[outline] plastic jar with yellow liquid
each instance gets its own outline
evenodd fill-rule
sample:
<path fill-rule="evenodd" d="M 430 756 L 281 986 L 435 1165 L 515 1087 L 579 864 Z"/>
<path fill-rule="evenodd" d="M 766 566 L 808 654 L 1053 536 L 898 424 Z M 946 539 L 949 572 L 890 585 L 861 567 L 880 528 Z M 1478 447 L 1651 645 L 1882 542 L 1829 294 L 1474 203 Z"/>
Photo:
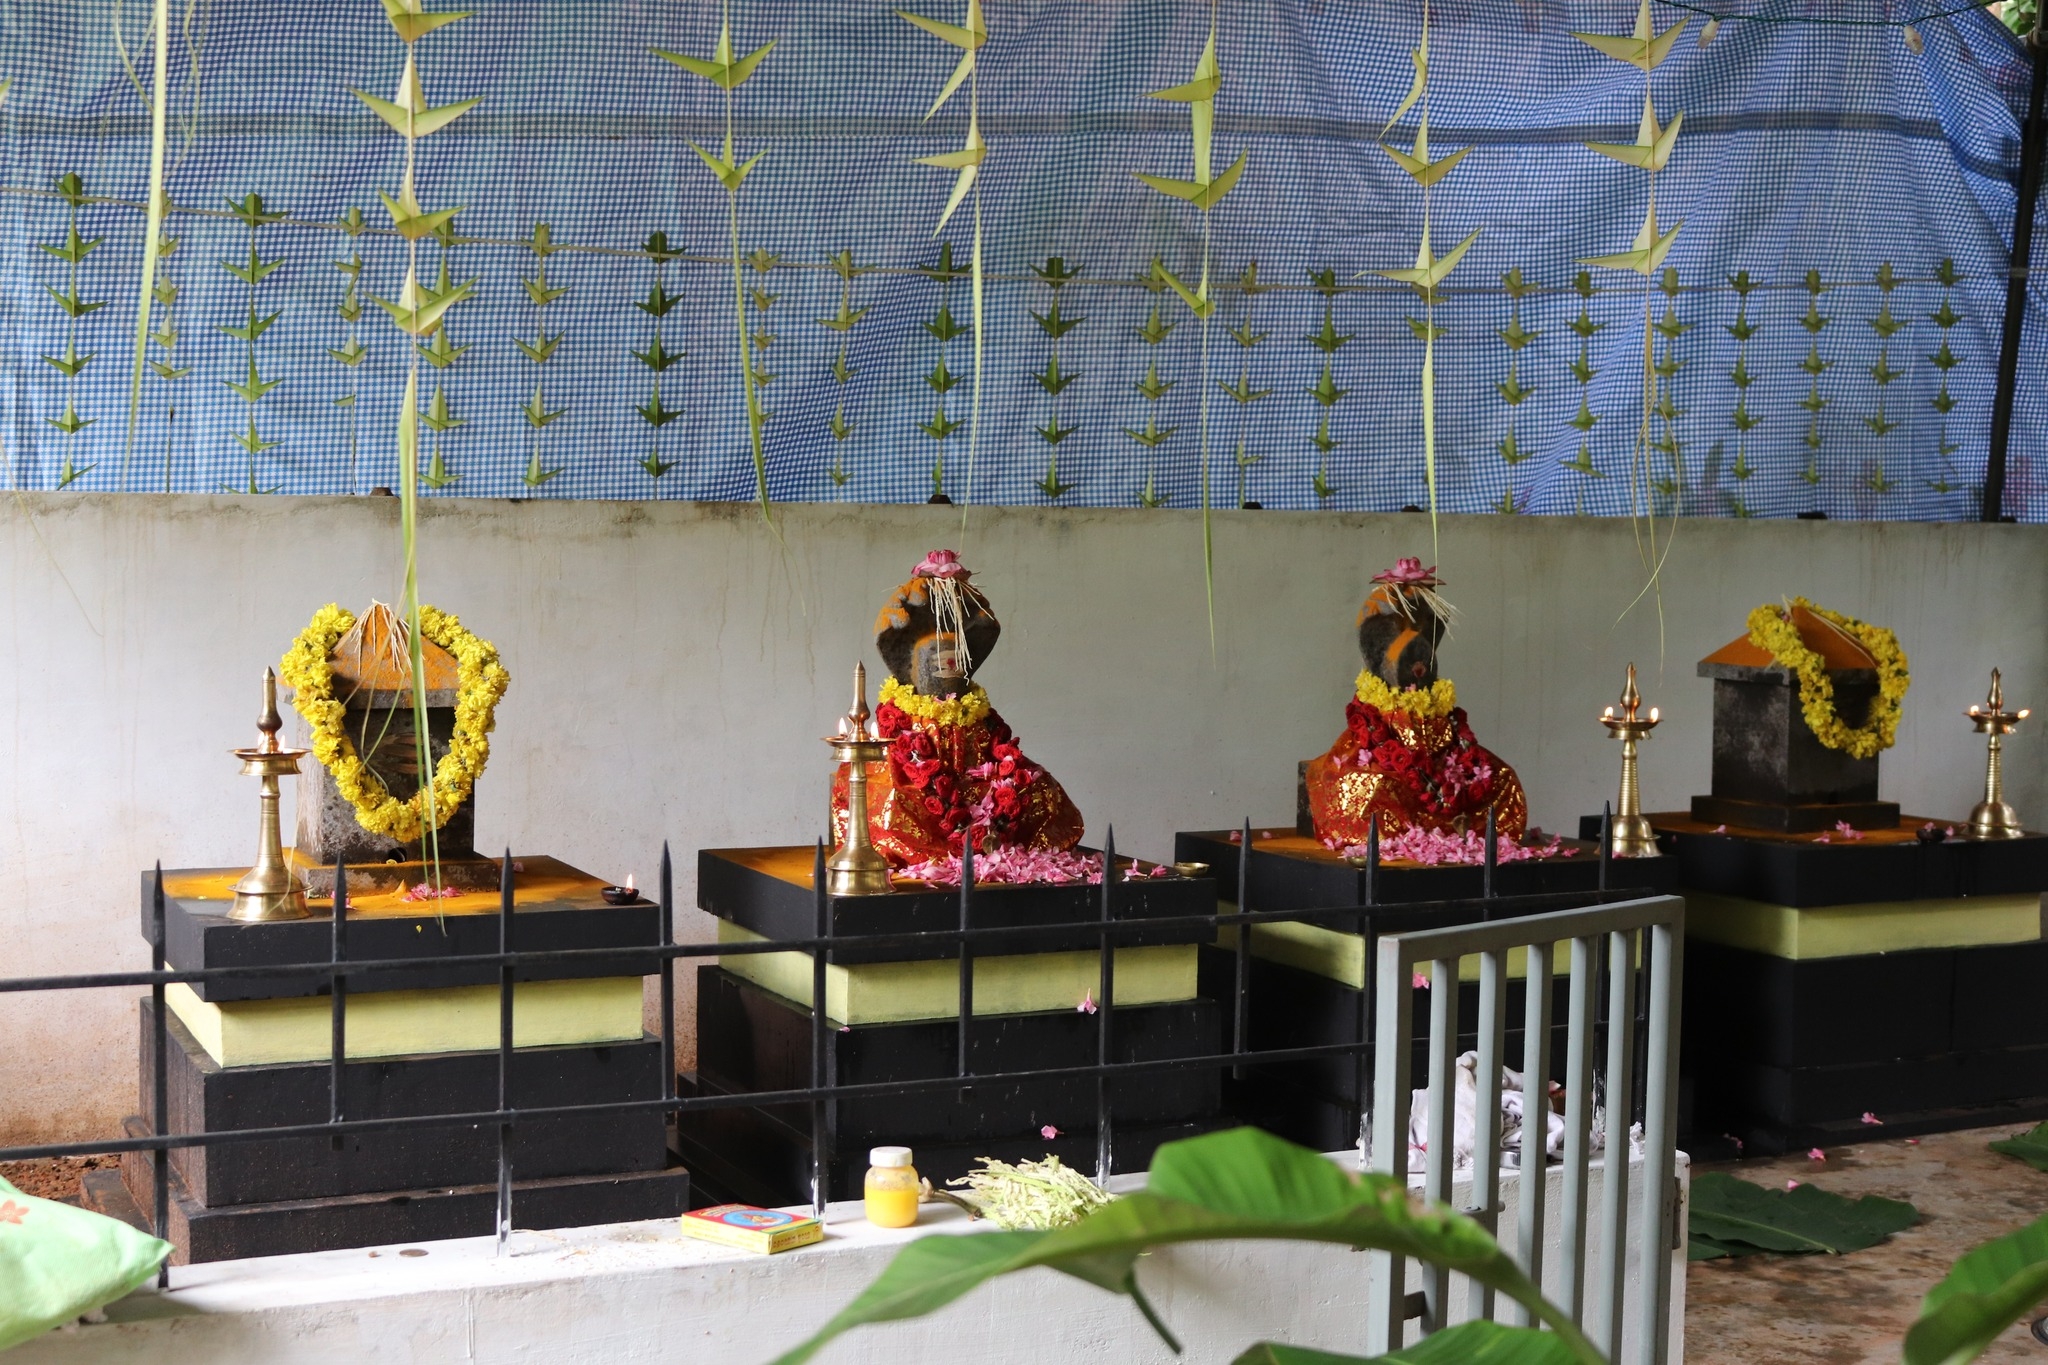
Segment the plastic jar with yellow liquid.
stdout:
<path fill-rule="evenodd" d="M 867 1220 L 878 1227 L 899 1228 L 912 1226 L 917 1219 L 921 1180 L 912 1163 L 912 1150 L 906 1147 L 889 1146 L 870 1149 L 871 1166 L 866 1175 L 864 1187 L 864 1207 Z"/>

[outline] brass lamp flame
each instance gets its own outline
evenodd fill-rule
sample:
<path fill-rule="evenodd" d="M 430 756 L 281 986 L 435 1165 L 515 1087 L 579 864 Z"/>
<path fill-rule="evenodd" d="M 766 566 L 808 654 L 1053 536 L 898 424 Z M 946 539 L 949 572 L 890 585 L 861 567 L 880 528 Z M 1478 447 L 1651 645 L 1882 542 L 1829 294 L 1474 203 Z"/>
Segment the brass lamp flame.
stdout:
<path fill-rule="evenodd" d="M 2031 713 L 2028 707 L 2013 712 L 2005 710 L 2000 670 L 1994 668 L 1985 706 L 1971 705 L 1964 714 L 1972 720 L 1975 732 L 1987 735 L 1987 769 L 1984 799 L 1973 808 L 1969 818 L 1969 832 L 1972 837 L 1987 839 L 2020 837 L 2024 832 L 2016 812 L 2002 797 L 2002 737 L 2013 732 Z"/>
<path fill-rule="evenodd" d="M 848 805 L 846 827 L 839 847 L 825 863 L 828 895 L 878 895 L 892 890 L 888 862 L 873 845 L 870 837 L 867 786 L 867 764 L 884 760 L 890 746 L 874 731 L 866 700 L 866 677 L 864 663 L 857 662 L 854 671 L 854 706 L 838 723 L 838 732 L 823 739 L 832 748 L 834 759 L 848 769 Z"/>
<path fill-rule="evenodd" d="M 241 773 L 260 778 L 259 852 L 255 865 L 234 885 L 234 901 L 227 918 L 244 922 L 258 922 L 308 918 L 304 894 L 281 846 L 279 778 L 299 774 L 299 760 L 309 751 L 281 747 L 277 738 L 283 723 L 276 704 L 276 674 L 267 668 L 263 680 L 263 708 L 256 725 L 262 737 L 257 747 L 231 750 L 242 762 Z"/>
<path fill-rule="evenodd" d="M 1662 721 L 1657 708 L 1651 706 L 1646 717 L 1640 714 L 1642 699 L 1637 685 L 1635 664 L 1628 664 L 1625 686 L 1619 701 L 1620 713 L 1612 706 L 1604 708 L 1600 723 L 1623 743 L 1619 794 L 1611 827 L 1610 852 L 1614 857 L 1641 858 L 1661 856 L 1652 827 L 1641 812 L 1638 772 L 1638 746 Z"/>

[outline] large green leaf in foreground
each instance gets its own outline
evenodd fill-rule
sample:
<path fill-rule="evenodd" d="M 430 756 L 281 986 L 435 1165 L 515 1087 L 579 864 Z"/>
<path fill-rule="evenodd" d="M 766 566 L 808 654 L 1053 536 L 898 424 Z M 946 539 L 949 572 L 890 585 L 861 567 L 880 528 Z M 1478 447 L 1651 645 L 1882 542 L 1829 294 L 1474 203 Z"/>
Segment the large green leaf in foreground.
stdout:
<path fill-rule="evenodd" d="M 1132 1298 L 1154 1328 L 1178 1350 L 1136 1282 L 1138 1254 L 1154 1246 L 1209 1240 L 1286 1239 L 1392 1251 L 1453 1269 L 1529 1308 L 1569 1350 L 1568 1359 L 1600 1365 L 1602 1357 L 1564 1315 L 1551 1306 L 1479 1224 L 1446 1208 L 1413 1202 L 1404 1178 L 1384 1175 L 1351 1176 L 1318 1154 L 1253 1128 L 1242 1128 L 1165 1145 L 1156 1153 L 1146 1189 L 1099 1209 L 1075 1224 L 1048 1232 L 1005 1232 L 925 1237 L 901 1250 L 877 1280 L 806 1342 L 778 1358 L 776 1365 L 799 1365 L 834 1337 L 858 1325 L 917 1317 L 942 1307 L 997 1275 L 1044 1265 Z"/>
<path fill-rule="evenodd" d="M 1988 1143 L 1991 1150 L 2021 1159 L 2040 1171 L 2048 1171 L 2048 1122 L 2044 1122 L 2028 1132 L 2014 1135 L 2007 1139 Z"/>
<path fill-rule="evenodd" d="M 1853 1201 L 1806 1183 L 1787 1191 L 1768 1190 L 1717 1171 L 1697 1176 L 1692 1183 L 1689 1231 L 1694 1243 L 1688 1259 L 1699 1260 L 1754 1251 L 1842 1253 L 1867 1248 L 1918 1222 L 1918 1212 L 1911 1204 L 1870 1195 Z"/>
<path fill-rule="evenodd" d="M 1980 1246 L 1963 1256 L 1927 1295 L 1921 1318 L 1905 1337 L 1903 1365 L 1957 1365 L 1977 1358 L 2000 1334 L 2048 1296 L 2048 1216 L 2017 1231 Z"/>
<path fill-rule="evenodd" d="M 1508 1327 L 1489 1321 L 1472 1321 L 1439 1332 L 1406 1349 L 1369 1359 L 1277 1343 L 1260 1343 L 1238 1357 L 1232 1365 L 1573 1365 L 1578 1358 L 1562 1337 L 1537 1329 Z"/>

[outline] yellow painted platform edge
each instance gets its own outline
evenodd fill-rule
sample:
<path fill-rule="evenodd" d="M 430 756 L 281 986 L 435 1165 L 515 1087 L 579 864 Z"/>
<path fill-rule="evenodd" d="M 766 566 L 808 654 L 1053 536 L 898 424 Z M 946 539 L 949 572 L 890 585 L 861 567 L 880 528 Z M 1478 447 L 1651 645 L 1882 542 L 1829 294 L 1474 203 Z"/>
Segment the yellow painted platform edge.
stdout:
<path fill-rule="evenodd" d="M 346 1055 L 351 1059 L 493 1050 L 499 1045 L 498 986 L 482 985 L 424 990 L 365 993 L 348 997 Z M 166 986 L 166 1004 L 216 1064 L 227 1067 L 296 1063 L 326 1059 L 331 1055 L 331 1004 L 327 996 L 217 1003 L 202 1001 L 185 982 Z M 526 982 L 514 986 L 514 1045 L 521 1048 L 637 1041 L 642 1035 L 642 978 L 635 976 Z"/>
<path fill-rule="evenodd" d="M 2038 941 L 2048 937 L 2048 898 L 2035 893 L 1868 903 L 1802 908 L 1687 890 L 1687 937 L 1789 960 L 1814 960 L 1923 949 L 1986 946 Z"/>
<path fill-rule="evenodd" d="M 955 958 L 908 962 L 827 965 L 826 1014 L 834 1024 L 850 1026 L 955 1018 L 958 1011 L 958 972 Z M 975 1013 L 976 1017 L 1040 1012 L 1077 1007 L 1096 987 L 1100 961 L 1095 951 L 990 956 L 975 960 Z M 1178 1003 L 1197 996 L 1198 945 L 1190 944 L 1125 947 L 1115 951 L 1116 999 L 1118 1006 Z M 728 956 L 720 961 L 726 971 L 807 1010 L 812 986 L 811 958 L 804 952 Z M 763 937 L 728 921 L 718 921 L 719 943 L 762 942 Z"/>

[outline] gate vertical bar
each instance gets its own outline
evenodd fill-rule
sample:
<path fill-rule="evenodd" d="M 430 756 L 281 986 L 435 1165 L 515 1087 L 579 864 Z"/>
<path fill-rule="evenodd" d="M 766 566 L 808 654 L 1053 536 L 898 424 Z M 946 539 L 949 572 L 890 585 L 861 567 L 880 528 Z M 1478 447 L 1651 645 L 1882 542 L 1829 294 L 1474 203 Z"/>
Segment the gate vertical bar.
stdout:
<path fill-rule="evenodd" d="M 1247 1050 L 1249 1001 L 1249 960 L 1252 925 L 1242 919 L 1236 929 L 1234 963 L 1233 1054 L 1241 1055 Z M 1252 826 L 1247 816 L 1242 824 L 1238 862 L 1236 909 L 1242 915 L 1249 912 L 1249 874 L 1253 840 Z M 1233 1068 L 1232 1079 L 1241 1082 L 1246 1079 L 1248 1069 L 1240 1065 Z"/>
<path fill-rule="evenodd" d="M 1412 984 L 1399 941 L 1380 938 L 1375 971 L 1377 982 L 1374 1097 L 1371 1122 L 1371 1170 L 1406 1180 L 1407 1166 L 1412 1028 Z M 1370 1251 L 1368 1257 L 1367 1353 L 1378 1356 L 1402 1347 L 1405 1333 L 1405 1258 L 1395 1252 Z"/>
<path fill-rule="evenodd" d="M 1517 1250 L 1522 1270 L 1540 1290 L 1543 1285 L 1543 1265 L 1548 1125 L 1553 944 L 1533 944 L 1526 949 L 1524 1031 L 1522 1056 L 1524 1117 L 1518 1178 Z M 1510 1317 L 1516 1325 L 1536 1326 L 1535 1316 L 1526 1307 L 1514 1303 Z M 1536 1149 L 1531 1155 L 1532 1114 Z"/>
<path fill-rule="evenodd" d="M 1626 1234 L 1632 1104 L 1634 1025 L 1635 932 L 1628 931 L 1608 934 L 1609 985 L 1602 1200 L 1600 1274 L 1590 1336 L 1610 1358 L 1618 1353 L 1622 1340 L 1628 1241 Z M 1645 1248 L 1645 1273 L 1650 1269 L 1649 1248 Z"/>
<path fill-rule="evenodd" d="M 153 1013 L 152 1046 L 153 1059 L 152 1124 L 155 1137 L 168 1137 L 168 1026 L 164 983 L 160 980 L 152 983 L 151 994 Z M 169 1147 L 154 1148 L 151 1167 L 153 1191 L 152 1230 L 158 1238 L 169 1242 Z M 166 964 L 166 903 L 161 862 L 156 863 L 152 881 L 152 971 L 162 973 Z M 169 1256 L 158 1269 L 158 1288 L 167 1289 L 169 1285 Z"/>
<path fill-rule="evenodd" d="M 670 1102 L 677 1097 L 677 1069 L 675 1055 L 675 1006 L 674 973 L 678 960 L 667 952 L 674 940 L 672 855 L 669 843 L 664 840 L 658 880 L 660 945 L 663 951 L 660 961 L 661 976 L 659 986 L 662 1050 L 662 1098 Z M 677 1116 L 672 1108 L 664 1113 L 665 1122 Z"/>
<path fill-rule="evenodd" d="M 816 844 L 813 870 L 815 934 L 820 941 L 813 951 L 812 992 L 811 1085 L 814 1091 L 824 1088 L 829 1038 L 827 1024 L 827 945 L 833 934 L 827 885 L 825 843 L 821 838 Z M 824 1218 L 828 1194 L 827 1127 L 824 1101 L 815 1095 L 810 1101 L 812 1210 L 815 1217 Z"/>
<path fill-rule="evenodd" d="M 964 1079 L 970 1073 L 970 1055 L 971 1023 L 974 1010 L 974 957 L 968 934 L 971 927 L 974 886 L 974 852 L 971 838 L 963 841 L 959 906 L 959 927 L 962 935 L 958 950 L 957 1037 L 956 1074 Z M 964 1103 L 969 1089 L 963 1086 L 958 1094 Z"/>
<path fill-rule="evenodd" d="M 1115 852 L 1114 833 L 1112 825 L 1105 832 L 1102 867 L 1097 1016 L 1097 1064 L 1106 1066 L 1111 1060 L 1113 1049 L 1112 1025 L 1114 990 L 1114 957 L 1109 927 L 1113 917 L 1113 899 L 1115 879 Z M 1112 1118 L 1107 1075 L 1096 1076 L 1096 1130 L 1097 1146 L 1096 1183 L 1105 1187 L 1112 1172 L 1113 1152 Z"/>
<path fill-rule="evenodd" d="M 1459 960 L 1454 958 L 1432 960 L 1429 983 L 1430 1001 L 1430 1029 L 1427 1084 L 1428 1126 L 1425 1154 L 1424 1197 L 1441 1205 L 1450 1203 L 1455 1143 L 1455 1083 L 1459 989 Z M 1435 1262 L 1421 1265 L 1425 1309 L 1423 1329 L 1425 1335 L 1442 1330 L 1448 1323 L 1449 1271 Z M 1405 1173 L 1405 1162 L 1396 1170 Z"/>
<path fill-rule="evenodd" d="M 343 1101 L 346 1051 L 346 974 L 338 970 L 339 965 L 347 959 L 347 871 L 345 861 L 337 856 L 334 866 L 334 883 L 331 925 L 330 963 L 337 968 L 331 974 L 330 1123 L 339 1124 L 345 1119 Z M 344 1149 L 344 1139 L 339 1132 L 330 1137 L 331 1150 L 338 1153 Z"/>
<path fill-rule="evenodd" d="M 1566 1043 L 1566 1097 L 1563 1184 L 1560 1217 L 1562 1279 L 1557 1300 L 1575 1324 L 1583 1326 L 1586 1283 L 1585 1266 L 1592 1096 L 1592 1046 L 1597 977 L 1596 938 L 1573 938 L 1572 943 Z"/>
<path fill-rule="evenodd" d="M 1373 1064 L 1373 1024 L 1377 978 L 1371 909 L 1376 903 L 1379 855 L 1379 816 L 1375 813 L 1369 820 L 1362 893 L 1362 908 L 1355 921 L 1360 943 L 1361 977 L 1357 1023 L 1358 1049 L 1354 1059 L 1354 1081 L 1358 1105 L 1357 1136 L 1361 1172 L 1371 1169 L 1371 1128 L 1370 1069 Z"/>
<path fill-rule="evenodd" d="M 1472 1204 L 1471 1215 L 1493 1235 L 1498 1232 L 1501 1139 L 1502 1133 L 1501 1100 L 1506 1002 L 1507 957 L 1504 951 L 1482 953 L 1480 964 L 1476 1095 L 1475 1102 L 1475 1144 L 1471 1176 Z M 1472 1316 L 1482 1319 L 1493 1318 L 1495 1294 L 1490 1286 L 1468 1284 L 1468 1297 L 1476 1290 L 1477 1300 Z M 1489 811 L 1489 835 L 1493 822 Z"/>
<path fill-rule="evenodd" d="M 1676 1249 L 1677 1187 L 1674 1152 L 1677 1129 L 1677 1086 L 1680 1058 L 1680 1020 L 1682 1013 L 1684 926 L 1682 916 L 1676 924 L 1655 926 L 1652 939 L 1649 1034 L 1646 1049 L 1649 1059 L 1645 1124 L 1644 1192 L 1641 1215 L 1642 1297 L 1638 1354 L 1639 1365 L 1663 1365 L 1669 1357 L 1671 1278 L 1670 1252 Z"/>
<path fill-rule="evenodd" d="M 514 968 L 509 961 L 501 963 L 499 985 L 498 1106 L 501 1115 L 497 1138 L 498 1186 L 495 1219 L 496 1252 L 502 1255 L 511 1228 L 512 1208 L 512 1180 L 510 1154 L 512 1131 L 510 1077 L 514 1037 Z M 513 943 L 512 917 L 514 905 L 513 862 L 508 845 L 500 862 L 499 953 L 510 954 Z"/>

